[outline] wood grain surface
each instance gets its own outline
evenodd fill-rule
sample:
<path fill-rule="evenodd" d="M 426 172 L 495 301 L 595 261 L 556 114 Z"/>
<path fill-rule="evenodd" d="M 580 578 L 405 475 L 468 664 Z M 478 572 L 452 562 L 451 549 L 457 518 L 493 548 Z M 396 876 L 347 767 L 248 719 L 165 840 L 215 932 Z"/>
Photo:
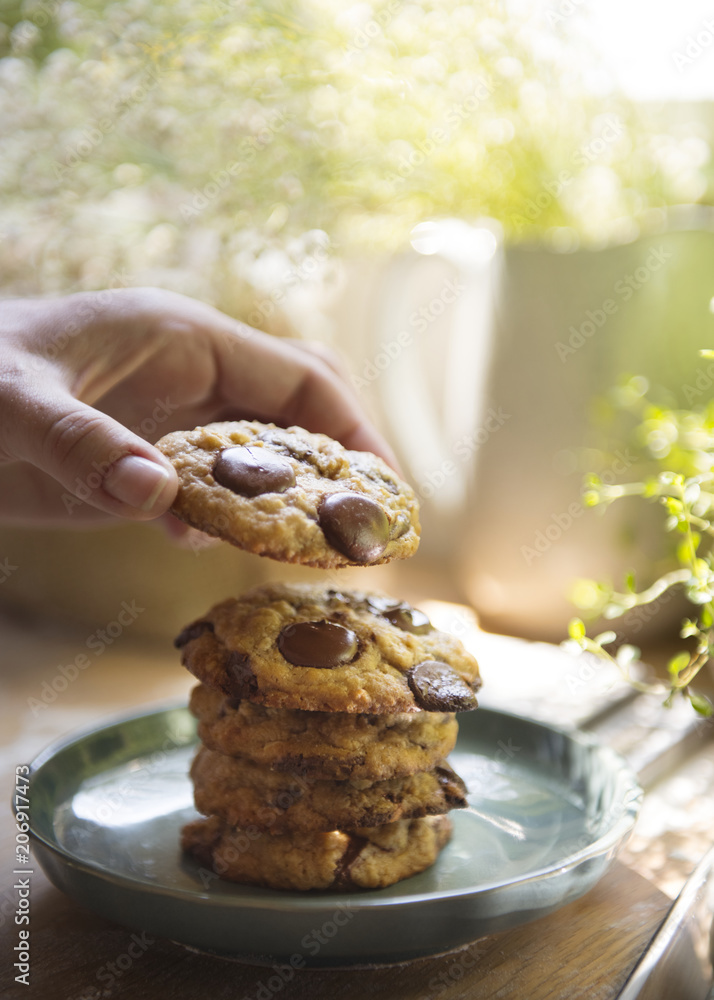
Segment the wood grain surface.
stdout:
<path fill-rule="evenodd" d="M 0 974 L 0 995 L 7 1000 L 29 997 L 39 1000 L 96 1000 L 119 997 L 141 1000 L 198 1000 L 226 998 L 268 1000 L 275 996 L 297 1000 L 320 998 L 407 1000 L 459 1000 L 463 998 L 494 1000 L 614 1000 L 641 953 L 665 915 L 671 900 L 640 876 L 616 863 L 603 880 L 586 896 L 538 922 L 482 939 L 463 951 L 450 956 L 381 969 L 341 971 L 276 970 L 243 965 L 192 953 L 168 941 L 148 938 L 100 918 L 78 906 L 36 874 L 33 880 L 30 988 L 14 983 L 6 964 Z M 15 941 L 14 927 L 6 923 L 0 937 L 4 963 Z"/>

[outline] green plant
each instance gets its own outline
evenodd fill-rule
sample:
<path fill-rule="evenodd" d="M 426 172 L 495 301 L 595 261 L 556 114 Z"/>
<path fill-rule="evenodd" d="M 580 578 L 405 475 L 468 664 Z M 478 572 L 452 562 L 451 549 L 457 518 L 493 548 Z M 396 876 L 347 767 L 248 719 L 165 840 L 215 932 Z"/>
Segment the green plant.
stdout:
<path fill-rule="evenodd" d="M 508 239 L 543 239 L 560 249 L 622 237 L 622 226 L 664 206 L 701 197 L 709 148 L 697 122 L 675 132 L 643 124 L 642 111 L 614 92 L 605 100 L 587 87 L 593 57 L 584 42 L 567 36 L 582 12 L 554 31 L 541 14 L 491 0 L 466 5 L 460 0 L 378 0 L 341 7 L 326 0 L 176 0 L 168 5 L 142 0 L 59 2 L 55 0 L 0 0 L 0 133 L 4 137 L 0 187 L 0 266 L 5 294 L 37 294 L 103 287 L 109 283 L 156 284 L 190 293 L 236 313 L 243 281 L 265 293 L 297 280 L 300 260 L 403 249 L 413 225 L 434 216 L 498 219 Z"/>
<path fill-rule="evenodd" d="M 674 588 L 681 588 L 693 609 L 691 616 L 683 620 L 679 637 L 691 640 L 689 647 L 668 660 L 668 683 L 646 683 L 630 677 L 630 666 L 640 653 L 635 647 L 623 643 L 613 654 L 604 648 L 613 644 L 617 635 L 611 630 L 589 638 L 581 618 L 574 618 L 568 627 L 571 643 L 618 666 L 626 679 L 640 690 L 666 692 L 666 705 L 680 694 L 687 697 L 696 711 L 705 716 L 713 715 L 714 709 L 709 699 L 691 689 L 692 682 L 714 654 L 714 402 L 704 403 L 699 408 L 685 409 L 656 405 L 649 397 L 649 387 L 643 378 L 626 379 L 614 394 L 615 408 L 636 418 L 634 441 L 651 464 L 652 473 L 637 481 L 610 485 L 591 473 L 585 480 L 583 498 L 586 506 L 604 509 L 623 497 L 636 496 L 664 507 L 665 530 L 673 535 L 672 567 L 644 589 L 638 590 L 632 573 L 626 577 L 623 592 L 618 592 L 609 584 L 586 580 L 577 581 L 573 600 L 586 614 L 615 620 L 633 608 L 650 605 Z M 703 396 L 704 391 L 685 385 L 685 394 L 689 400 Z M 700 351 L 701 356 L 714 359 L 714 351 Z"/>

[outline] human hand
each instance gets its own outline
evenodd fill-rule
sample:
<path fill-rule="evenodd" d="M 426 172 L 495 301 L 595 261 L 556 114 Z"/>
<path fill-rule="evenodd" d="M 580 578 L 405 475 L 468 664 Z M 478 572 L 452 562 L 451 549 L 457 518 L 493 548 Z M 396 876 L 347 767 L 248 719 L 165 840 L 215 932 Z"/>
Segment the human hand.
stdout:
<path fill-rule="evenodd" d="M 353 389 L 339 371 L 339 364 L 318 346 L 277 339 L 245 325 L 204 304 L 175 293 L 154 289 L 123 289 L 44 299 L 10 300 L 0 303 L 0 520 L 26 524 L 63 525 L 98 523 L 120 517 L 146 521 L 166 513 L 178 489 L 177 475 L 168 460 L 150 443 L 167 433 L 217 420 L 255 419 L 327 433 L 351 449 L 374 451 L 394 466 L 393 453 L 367 419 Z"/>

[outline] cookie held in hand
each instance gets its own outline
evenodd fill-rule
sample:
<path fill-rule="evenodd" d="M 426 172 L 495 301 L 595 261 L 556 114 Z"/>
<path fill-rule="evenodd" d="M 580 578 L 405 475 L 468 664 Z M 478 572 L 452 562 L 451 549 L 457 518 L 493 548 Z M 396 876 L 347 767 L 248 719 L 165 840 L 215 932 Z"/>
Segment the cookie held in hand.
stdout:
<path fill-rule="evenodd" d="M 216 422 L 187 432 L 172 432 L 157 442 L 157 446 L 175 466 L 180 486 L 171 512 L 189 525 L 248 551 L 281 561 L 325 568 L 378 564 L 413 556 L 419 542 L 418 502 L 412 489 L 380 458 L 368 452 L 349 451 L 326 435 L 309 432 L 299 427 L 283 428 L 254 421 Z"/>

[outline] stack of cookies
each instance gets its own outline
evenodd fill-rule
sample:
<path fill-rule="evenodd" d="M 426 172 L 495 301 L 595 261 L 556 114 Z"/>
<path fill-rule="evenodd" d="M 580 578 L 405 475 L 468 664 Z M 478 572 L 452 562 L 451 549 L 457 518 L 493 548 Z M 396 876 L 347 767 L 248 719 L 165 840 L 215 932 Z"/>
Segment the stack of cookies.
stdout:
<path fill-rule="evenodd" d="M 444 760 L 454 746 L 458 728 L 454 713 L 476 708 L 477 663 L 455 638 L 435 630 L 422 612 L 384 595 L 323 586 L 275 583 L 222 602 L 184 630 L 176 641 L 185 665 L 200 682 L 190 697 L 202 744 L 191 768 L 196 807 L 206 818 L 189 823 L 182 832 L 182 847 L 199 861 L 227 879 L 284 889 L 379 888 L 421 871 L 433 863 L 451 834 L 448 810 L 465 805 L 465 785 Z M 413 554 L 418 543 L 417 503 L 411 490 L 376 456 L 346 450 L 326 436 L 250 422 L 216 424 L 166 436 L 158 445 L 176 466 L 181 484 L 174 511 L 188 523 L 259 554 L 325 568 L 378 563 Z"/>

